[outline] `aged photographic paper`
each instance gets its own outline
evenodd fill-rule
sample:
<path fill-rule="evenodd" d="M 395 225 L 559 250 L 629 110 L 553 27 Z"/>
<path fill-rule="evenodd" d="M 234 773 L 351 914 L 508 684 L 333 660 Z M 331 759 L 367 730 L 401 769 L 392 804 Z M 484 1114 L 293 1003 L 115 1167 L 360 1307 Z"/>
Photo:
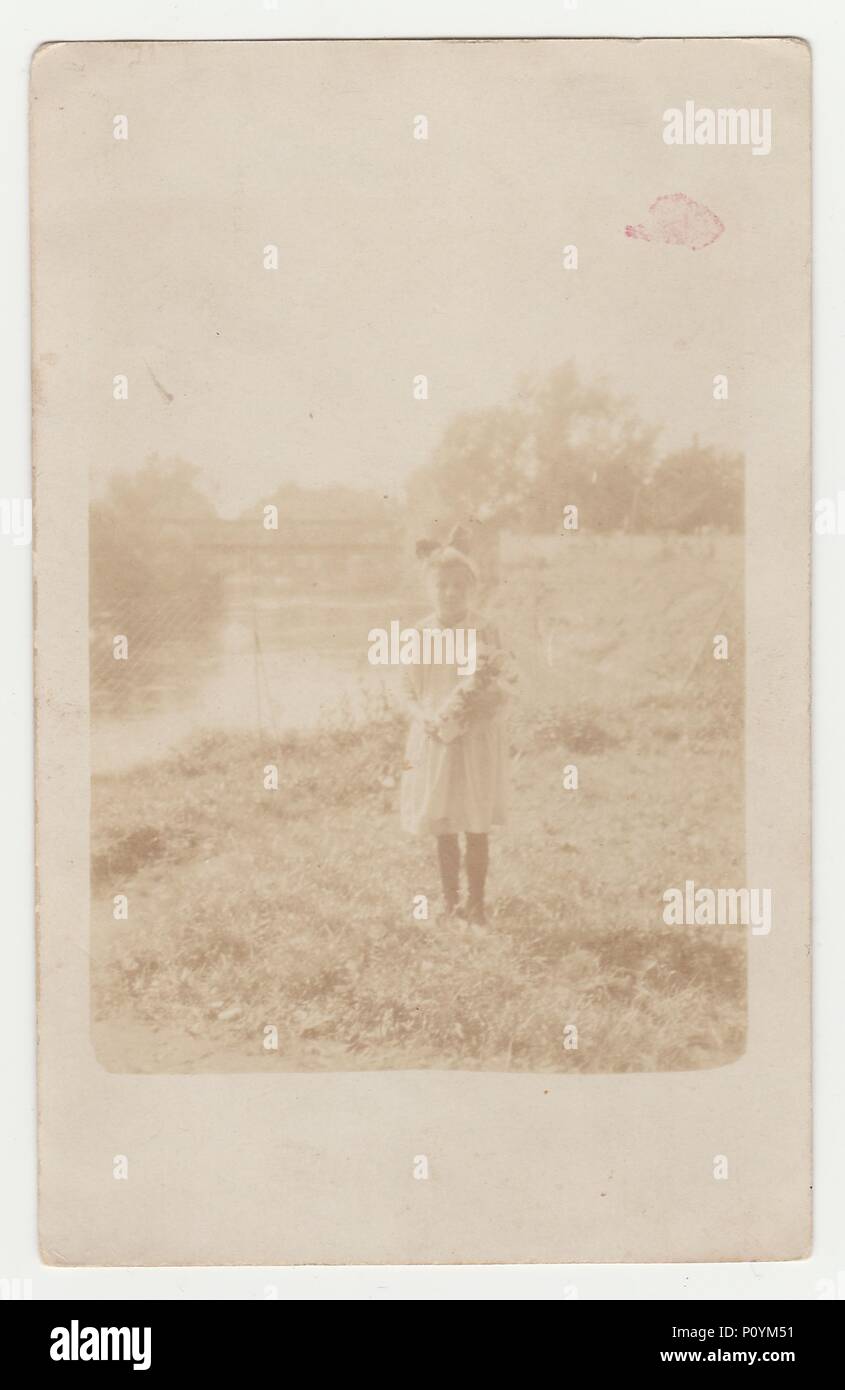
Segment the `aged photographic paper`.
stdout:
<path fill-rule="evenodd" d="M 801 1258 L 810 1247 L 809 846 L 810 53 L 800 39 L 55 43 L 37 50 L 32 69 L 32 229 L 38 840 L 40 1203 L 44 1259 L 93 1264 L 656 1261 Z"/>

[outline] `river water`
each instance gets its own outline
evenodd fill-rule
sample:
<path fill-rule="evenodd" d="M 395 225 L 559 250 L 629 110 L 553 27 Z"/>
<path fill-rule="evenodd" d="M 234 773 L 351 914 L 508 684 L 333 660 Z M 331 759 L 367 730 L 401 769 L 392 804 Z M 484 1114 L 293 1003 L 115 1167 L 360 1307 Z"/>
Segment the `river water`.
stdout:
<path fill-rule="evenodd" d="M 130 640 L 130 661 L 92 663 L 91 755 L 93 772 L 118 771 L 164 757 L 204 731 L 221 730 L 270 736 L 294 729 L 306 730 L 322 722 L 355 722 L 396 696 L 397 671 L 368 664 L 368 633 L 372 627 L 388 627 L 394 617 L 405 623 L 417 620 L 423 612 L 420 599 L 410 595 L 385 598 L 356 594 L 250 593 L 227 581 L 221 611 L 209 630 L 208 624 L 176 639 L 159 632 L 143 646 Z"/>

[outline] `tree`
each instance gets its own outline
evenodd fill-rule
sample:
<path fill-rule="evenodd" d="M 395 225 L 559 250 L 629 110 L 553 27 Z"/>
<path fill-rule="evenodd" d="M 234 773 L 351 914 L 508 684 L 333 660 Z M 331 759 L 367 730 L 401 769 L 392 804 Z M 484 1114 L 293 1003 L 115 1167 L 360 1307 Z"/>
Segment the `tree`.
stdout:
<path fill-rule="evenodd" d="M 654 465 L 654 448 L 658 431 L 645 425 L 626 401 L 614 395 L 604 383 L 584 384 L 571 361 L 544 379 L 521 381 L 514 401 L 505 407 L 462 414 L 449 426 L 430 463 L 416 473 L 409 489 L 409 507 L 419 522 L 446 530 L 457 521 L 541 532 L 556 528 L 564 505 L 575 502 L 596 530 L 635 525 L 638 494 Z"/>
<path fill-rule="evenodd" d="M 744 523 L 744 482 L 745 462 L 742 454 L 733 454 L 710 447 L 701 447 L 696 436 L 690 445 L 661 459 L 648 488 L 643 507 L 643 524 L 649 529 L 691 532 L 706 526 L 728 531 L 741 531 Z"/>
<path fill-rule="evenodd" d="M 529 429 L 527 418 L 519 405 L 460 414 L 448 427 L 430 463 L 415 472 L 409 484 L 408 503 L 419 532 L 446 532 L 458 521 L 495 522 L 499 525 L 518 525 L 530 481 L 531 463 L 527 448 Z"/>
<path fill-rule="evenodd" d="M 105 497 L 92 502 L 89 519 L 90 605 L 92 621 L 114 620 L 122 632 L 131 625 L 150 633 L 159 622 L 161 640 L 208 623 L 214 616 L 221 583 L 218 565 L 208 544 L 219 524 L 214 507 L 196 485 L 197 468 L 177 459 L 158 460 L 154 455 L 134 474 L 111 475 Z"/>
<path fill-rule="evenodd" d="M 534 531 L 554 530 L 564 504 L 575 503 L 583 522 L 593 531 L 636 528 L 638 496 L 655 464 L 655 445 L 659 431 L 643 423 L 626 399 L 614 395 L 603 382 L 591 385 L 581 382 L 574 364 L 570 362 L 550 375 L 531 391 L 532 442 L 536 462 L 533 480 L 524 502 L 523 525 Z"/>

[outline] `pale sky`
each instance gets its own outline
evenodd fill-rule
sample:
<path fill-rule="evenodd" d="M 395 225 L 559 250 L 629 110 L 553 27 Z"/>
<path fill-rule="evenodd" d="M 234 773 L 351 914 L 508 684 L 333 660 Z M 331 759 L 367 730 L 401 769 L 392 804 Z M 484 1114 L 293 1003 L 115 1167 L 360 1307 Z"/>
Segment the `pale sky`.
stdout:
<path fill-rule="evenodd" d="M 668 147 L 662 141 L 662 112 L 690 97 L 711 105 L 764 105 L 766 62 L 727 63 L 725 45 L 609 43 L 433 44 L 277 44 L 90 46 L 87 76 L 68 62 L 66 92 L 56 83 L 55 138 L 71 124 L 76 132 L 51 210 L 78 295 L 79 340 L 64 347 L 79 358 L 94 487 L 113 469 L 134 469 L 150 454 L 181 457 L 199 466 L 202 483 L 225 515 L 237 512 L 285 482 L 371 486 L 395 496 L 459 411 L 504 404 L 523 373 L 546 373 L 572 357 L 587 378 L 600 374 L 648 420 L 663 425 L 662 444 L 713 443 L 736 449 L 765 448 L 769 393 L 788 388 L 790 305 L 781 298 L 777 264 L 792 253 L 789 207 L 779 193 L 798 135 L 774 116 L 772 154 L 760 159 L 744 148 Z M 654 198 L 680 190 L 703 203 L 726 223 L 722 238 L 700 252 L 628 239 L 624 225 L 643 221 Z M 116 111 L 129 115 L 129 141 L 102 138 Z M 128 402 L 110 400 L 110 379 L 120 371 L 131 378 Z M 730 377 L 729 401 L 713 401 L 712 378 L 722 371 Z M 268 242 L 279 245 L 279 270 L 264 270 L 261 253 Z M 412 399 L 412 377 L 429 376 L 429 400 Z M 579 270 L 562 269 L 566 244 L 578 245 Z M 413 139 L 414 117 L 428 118 L 429 140 Z M 771 344 L 770 356 L 751 355 L 750 342 Z M 102 408 L 92 417 L 88 405 L 103 385 Z"/>

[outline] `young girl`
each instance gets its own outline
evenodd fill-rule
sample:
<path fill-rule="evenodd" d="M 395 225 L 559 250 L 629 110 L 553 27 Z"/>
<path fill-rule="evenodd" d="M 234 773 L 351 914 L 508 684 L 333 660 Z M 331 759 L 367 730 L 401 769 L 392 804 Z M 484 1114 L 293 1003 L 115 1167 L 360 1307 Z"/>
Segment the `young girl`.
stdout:
<path fill-rule="evenodd" d="M 405 667 L 405 689 L 412 717 L 401 787 L 402 825 L 409 833 L 435 835 L 447 921 L 461 914 L 474 926 L 485 923 L 485 884 L 488 862 L 488 831 L 505 820 L 506 746 L 501 714 L 504 697 L 502 674 L 503 658 L 495 629 L 482 620 L 472 605 L 478 575 L 466 551 L 463 532 L 456 527 L 445 546 L 420 541 L 416 552 L 424 561 L 435 612 L 418 624 L 417 629 L 476 629 L 476 674 L 459 674 L 456 664 L 418 664 Z M 460 832 L 465 835 L 467 894 L 465 906 L 459 910 L 460 868 Z"/>

